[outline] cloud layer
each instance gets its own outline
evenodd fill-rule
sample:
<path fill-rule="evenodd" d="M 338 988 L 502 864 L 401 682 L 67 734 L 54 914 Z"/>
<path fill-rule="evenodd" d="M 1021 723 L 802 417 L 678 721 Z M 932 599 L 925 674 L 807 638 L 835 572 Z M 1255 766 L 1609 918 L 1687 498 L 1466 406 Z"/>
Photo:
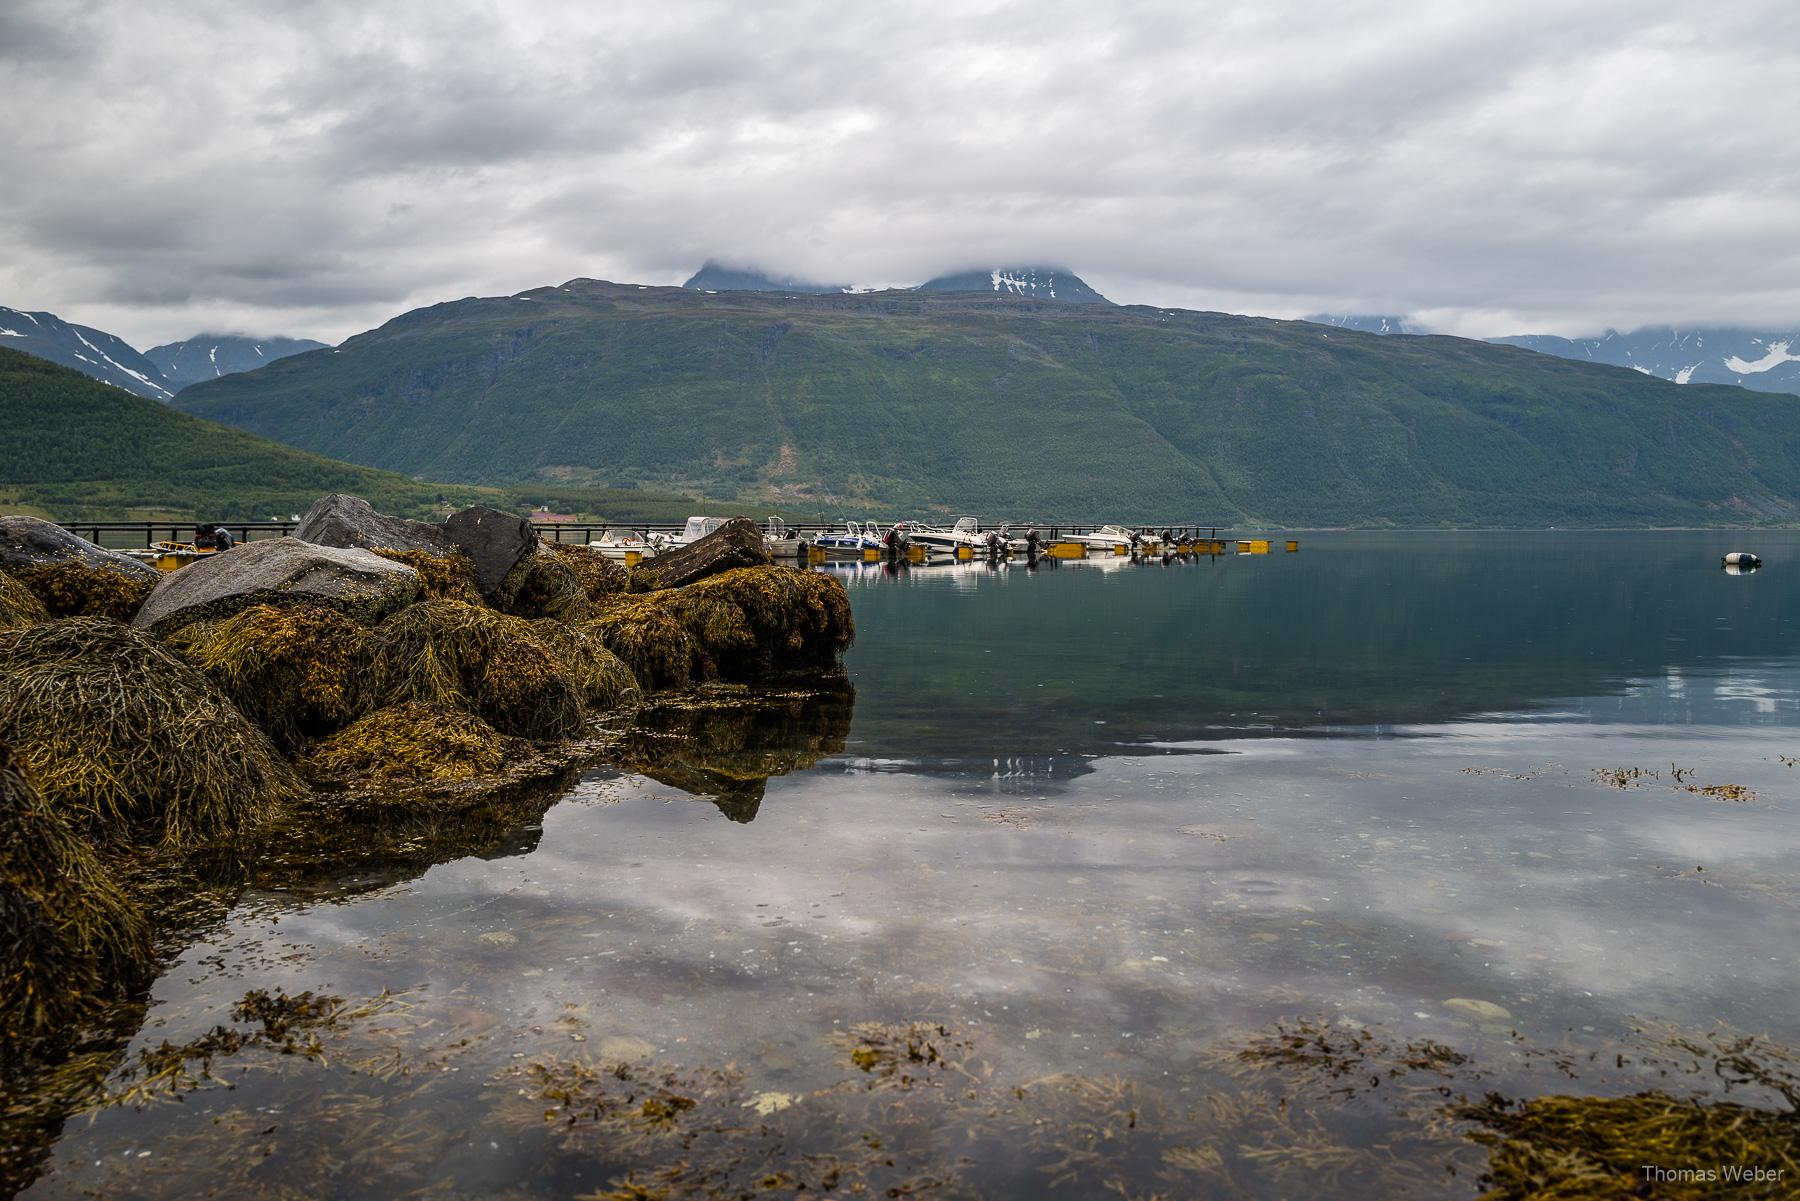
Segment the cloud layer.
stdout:
<path fill-rule="evenodd" d="M 1004 261 L 1063 261 L 1115 300 L 1290 316 L 1320 310 L 1413 312 L 1438 327 L 1471 334 L 1583 332 L 1655 322 L 1778 325 L 1800 323 L 1800 7 L 1753 0 L 1706 8 L 1660 0 L 1427 4 L 1304 0 L 1110 6 L 1071 2 L 511 4 L 462 0 L 383 4 L 16 0 L 0 11 L 0 162 L 0 304 L 51 310 L 146 345 L 212 328 L 340 339 L 414 306 L 470 294 L 500 294 L 580 276 L 674 284 L 708 256 L 863 284 L 916 282 L 947 268 Z"/>

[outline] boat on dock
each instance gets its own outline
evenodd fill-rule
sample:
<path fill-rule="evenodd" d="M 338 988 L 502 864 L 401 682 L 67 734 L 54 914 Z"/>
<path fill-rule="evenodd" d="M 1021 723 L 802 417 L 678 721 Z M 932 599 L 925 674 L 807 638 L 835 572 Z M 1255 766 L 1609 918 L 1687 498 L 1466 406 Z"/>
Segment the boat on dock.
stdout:
<path fill-rule="evenodd" d="M 903 523 L 902 530 L 913 546 L 923 547 L 928 554 L 946 554 L 956 557 L 963 548 L 971 555 L 985 552 L 985 538 L 981 531 L 977 518 L 971 515 L 957 516 L 951 528 L 917 522 Z"/>
<path fill-rule="evenodd" d="M 830 555 L 848 555 L 861 559 L 865 551 L 871 550 L 879 552 L 884 548 L 883 533 L 877 522 L 846 520 L 844 530 L 822 533 L 813 537 L 812 544 L 823 549 Z"/>
<path fill-rule="evenodd" d="M 1078 543 L 1086 547 L 1090 557 L 1109 553 L 1114 555 L 1147 554 L 1159 553 L 1161 549 L 1161 540 L 1151 535 L 1146 535 L 1122 525 L 1111 524 L 1100 527 L 1090 533 L 1061 535 L 1056 541 Z"/>
<path fill-rule="evenodd" d="M 652 558 L 671 547 L 671 537 L 660 532 L 642 531 L 625 529 L 607 531 L 598 538 L 591 538 L 587 544 L 609 558 L 631 562 Z"/>

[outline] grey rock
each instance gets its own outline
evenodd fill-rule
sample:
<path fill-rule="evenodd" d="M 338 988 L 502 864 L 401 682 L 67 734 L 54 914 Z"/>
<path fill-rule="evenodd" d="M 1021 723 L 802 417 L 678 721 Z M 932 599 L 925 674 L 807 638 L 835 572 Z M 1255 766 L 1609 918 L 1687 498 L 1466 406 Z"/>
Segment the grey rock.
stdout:
<path fill-rule="evenodd" d="M 644 591 L 681 587 L 734 568 L 772 564 L 773 559 L 766 548 L 760 530 L 750 519 L 741 516 L 732 518 L 715 531 L 684 547 L 657 556 L 633 571 L 633 590 Z"/>
<path fill-rule="evenodd" d="M 159 573 L 150 565 L 118 552 L 106 549 L 79 537 L 51 522 L 28 516 L 2 516 L 0 520 L 0 570 L 13 571 L 32 566 L 70 562 L 78 562 L 90 567 L 110 568 L 132 578 L 156 578 Z"/>
<path fill-rule="evenodd" d="M 132 625 L 164 632 L 196 620 L 222 618 L 257 604 L 317 603 L 333 607 L 368 625 L 419 599 L 420 577 L 411 567 L 385 559 L 365 549 L 324 547 L 290 537 L 248 543 L 198 560 L 164 577 L 133 619 Z"/>
<path fill-rule="evenodd" d="M 293 536 L 303 541 L 329 547 L 374 549 L 415 550 L 448 555 L 457 548 L 440 524 L 423 522 L 381 514 L 362 498 L 341 494 L 332 494 L 319 498 L 307 511 Z"/>
<path fill-rule="evenodd" d="M 484 597 L 492 597 L 517 565 L 528 555 L 537 552 L 540 540 L 527 519 L 483 506 L 475 506 L 452 515 L 444 524 L 445 534 L 454 545 L 464 551 L 473 562 L 476 585 Z"/>

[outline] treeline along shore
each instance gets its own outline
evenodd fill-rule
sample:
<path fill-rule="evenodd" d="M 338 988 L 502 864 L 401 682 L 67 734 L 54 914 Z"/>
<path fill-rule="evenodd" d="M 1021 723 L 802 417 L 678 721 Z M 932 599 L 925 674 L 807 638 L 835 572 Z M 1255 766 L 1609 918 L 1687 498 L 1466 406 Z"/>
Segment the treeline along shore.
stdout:
<path fill-rule="evenodd" d="M 657 692 L 781 679 L 841 689 L 841 657 L 855 633 L 847 593 L 837 578 L 773 563 L 754 524 L 743 518 L 650 566 L 628 569 L 585 546 L 544 543 L 523 518 L 476 506 L 437 524 L 386 516 L 356 497 L 333 495 L 316 501 L 292 536 L 243 544 L 166 574 L 34 517 L 0 517 L 0 1098 L 16 1119 L 20 1097 L 47 1095 L 46 1075 L 143 996 L 160 963 L 225 904 L 217 885 L 279 877 L 292 884 L 337 861 L 531 820 L 567 785 L 575 765 L 633 760 L 621 717 Z"/>

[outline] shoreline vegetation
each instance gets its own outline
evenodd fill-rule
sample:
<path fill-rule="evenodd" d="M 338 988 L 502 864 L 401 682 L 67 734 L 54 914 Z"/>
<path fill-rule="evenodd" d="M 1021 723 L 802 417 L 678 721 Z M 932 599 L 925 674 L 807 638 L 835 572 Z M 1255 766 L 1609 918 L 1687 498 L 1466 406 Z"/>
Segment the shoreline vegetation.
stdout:
<path fill-rule="evenodd" d="M 245 887 L 417 860 L 444 846 L 480 846 L 540 817 L 586 765 L 645 763 L 644 748 L 621 740 L 631 712 L 646 704 L 732 708 L 738 687 L 766 682 L 844 693 L 841 657 L 855 633 L 847 595 L 837 578 L 773 563 L 748 520 L 736 520 L 691 549 L 679 588 L 581 547 L 543 544 L 523 518 L 477 507 L 438 524 L 386 517 L 356 498 L 333 495 L 314 504 L 295 537 L 245 544 L 165 575 L 31 517 L 0 518 L 0 920 L 5 990 L 0 997 L 0 1086 L 9 1152 L 20 1145 L 16 1123 L 29 1097 L 68 1091 L 67 1073 L 82 1074 L 96 1036 L 128 1034 L 157 970 Z"/>

